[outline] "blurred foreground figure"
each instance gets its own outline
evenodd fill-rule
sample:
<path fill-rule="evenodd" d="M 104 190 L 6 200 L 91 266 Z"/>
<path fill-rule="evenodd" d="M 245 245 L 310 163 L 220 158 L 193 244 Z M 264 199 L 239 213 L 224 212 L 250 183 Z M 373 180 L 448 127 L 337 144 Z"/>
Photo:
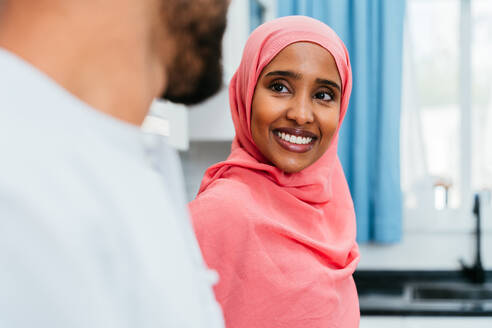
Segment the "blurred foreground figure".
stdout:
<path fill-rule="evenodd" d="M 223 327 L 222 316 L 211 289 L 216 277 L 205 268 L 185 210 L 180 167 L 175 154 L 158 139 L 143 135 L 139 128 L 153 99 L 158 97 L 189 104 L 204 100 L 218 89 L 221 81 L 220 51 L 227 7 L 227 0 L 0 0 L 0 327 L 105 327 Z"/>

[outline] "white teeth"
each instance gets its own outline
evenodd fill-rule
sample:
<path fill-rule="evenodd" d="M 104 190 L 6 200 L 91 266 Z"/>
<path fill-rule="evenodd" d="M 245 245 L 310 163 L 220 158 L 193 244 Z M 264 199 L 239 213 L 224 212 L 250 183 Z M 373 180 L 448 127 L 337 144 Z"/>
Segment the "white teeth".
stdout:
<path fill-rule="evenodd" d="M 278 131 L 277 134 L 280 138 L 291 143 L 298 144 L 307 144 L 311 143 L 312 139 L 311 137 L 303 137 L 291 135 L 281 132 Z"/>

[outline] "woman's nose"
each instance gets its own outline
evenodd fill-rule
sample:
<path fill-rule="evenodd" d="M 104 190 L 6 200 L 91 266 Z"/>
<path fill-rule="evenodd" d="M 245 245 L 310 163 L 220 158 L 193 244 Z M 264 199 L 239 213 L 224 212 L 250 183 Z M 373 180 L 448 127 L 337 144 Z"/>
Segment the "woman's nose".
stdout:
<path fill-rule="evenodd" d="M 287 112 L 287 118 L 296 122 L 297 124 L 302 125 L 314 122 L 313 103 L 310 97 L 303 96 L 299 96 L 294 98 L 288 111 Z"/>

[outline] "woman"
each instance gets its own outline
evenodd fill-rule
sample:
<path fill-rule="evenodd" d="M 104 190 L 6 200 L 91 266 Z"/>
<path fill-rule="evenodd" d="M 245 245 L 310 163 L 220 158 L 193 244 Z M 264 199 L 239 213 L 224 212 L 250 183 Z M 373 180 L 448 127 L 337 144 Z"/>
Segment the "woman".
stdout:
<path fill-rule="evenodd" d="M 350 64 L 348 54 L 342 42 L 328 26 L 312 18 L 295 16 L 276 19 L 257 28 L 248 39 L 240 66 L 230 82 L 230 104 L 236 134 L 228 160 L 208 168 L 196 199 L 189 204 L 193 223 L 206 263 L 219 273 L 220 279 L 215 288 L 216 296 L 223 309 L 227 327 L 263 328 L 359 327 L 359 312 L 357 294 L 352 276 L 359 259 L 358 247 L 355 241 L 355 218 L 353 205 L 341 165 L 336 154 L 338 132 L 347 108 L 352 85 Z"/>

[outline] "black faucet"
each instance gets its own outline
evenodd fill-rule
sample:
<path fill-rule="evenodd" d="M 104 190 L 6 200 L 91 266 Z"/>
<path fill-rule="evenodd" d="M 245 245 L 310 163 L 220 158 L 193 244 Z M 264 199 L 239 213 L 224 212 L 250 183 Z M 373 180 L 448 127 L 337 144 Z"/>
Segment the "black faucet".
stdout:
<path fill-rule="evenodd" d="M 484 269 L 482 265 L 481 256 L 481 223 L 480 202 L 480 198 L 478 194 L 475 194 L 474 201 L 473 212 L 476 218 L 475 233 L 476 248 L 475 251 L 475 263 L 471 266 L 467 266 L 461 258 L 460 261 L 463 274 L 475 284 L 481 284 L 485 282 L 485 273 Z"/>

